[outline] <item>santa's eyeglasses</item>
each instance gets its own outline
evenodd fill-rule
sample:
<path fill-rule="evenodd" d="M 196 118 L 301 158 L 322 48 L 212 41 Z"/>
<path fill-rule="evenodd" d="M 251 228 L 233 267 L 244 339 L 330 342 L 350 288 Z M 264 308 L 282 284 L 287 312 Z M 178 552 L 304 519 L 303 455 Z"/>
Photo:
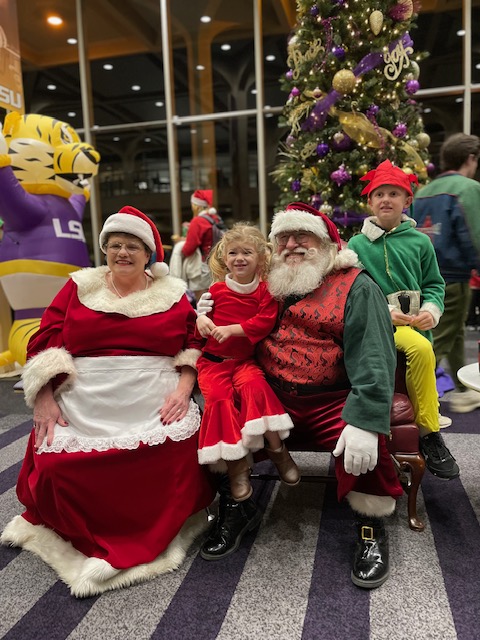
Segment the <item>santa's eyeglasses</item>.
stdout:
<path fill-rule="evenodd" d="M 302 231 L 298 232 L 291 232 L 279 234 L 275 237 L 278 245 L 283 246 L 287 245 L 291 237 L 293 237 L 296 244 L 303 244 L 309 241 L 311 237 L 310 233 Z"/>

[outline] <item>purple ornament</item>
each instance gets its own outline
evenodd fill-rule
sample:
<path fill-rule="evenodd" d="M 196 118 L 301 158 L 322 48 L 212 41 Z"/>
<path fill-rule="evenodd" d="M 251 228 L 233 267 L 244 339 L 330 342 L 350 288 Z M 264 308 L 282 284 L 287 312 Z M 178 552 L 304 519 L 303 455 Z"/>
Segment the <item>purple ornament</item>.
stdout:
<path fill-rule="evenodd" d="M 326 143 L 319 143 L 316 148 L 316 152 L 319 157 L 320 158 L 324 158 L 328 153 L 330 149 L 328 144 Z"/>
<path fill-rule="evenodd" d="M 288 135 L 286 139 L 286 145 L 289 146 L 293 146 L 296 141 L 297 140 L 295 136 L 291 135 Z"/>
<path fill-rule="evenodd" d="M 352 141 L 350 137 L 346 133 L 342 132 L 337 132 L 333 137 L 332 142 L 332 146 L 334 150 L 339 151 L 346 151 L 350 149 L 352 145 Z"/>
<path fill-rule="evenodd" d="M 398 123 L 395 127 L 392 132 L 395 137 L 398 138 L 403 138 L 406 136 L 407 132 L 407 125 L 404 123 Z"/>
<path fill-rule="evenodd" d="M 342 7 L 344 6 L 346 0 L 332 0 L 332 4 Z"/>
<path fill-rule="evenodd" d="M 376 104 L 371 104 L 367 110 L 366 115 L 369 120 L 374 120 L 380 109 L 379 106 L 375 105 Z"/>
<path fill-rule="evenodd" d="M 295 192 L 297 192 L 301 190 L 301 181 L 298 179 L 296 179 L 292 181 L 291 186 L 291 190 Z"/>
<path fill-rule="evenodd" d="M 290 93 L 290 97 L 294 98 L 299 96 L 301 92 L 300 91 L 297 87 L 293 87 Z"/>
<path fill-rule="evenodd" d="M 343 61 L 345 57 L 345 51 L 343 47 L 339 46 L 334 46 L 332 50 L 332 52 L 336 58 L 340 61 Z"/>
<path fill-rule="evenodd" d="M 436 170 L 436 166 L 432 163 L 431 162 L 426 165 L 427 172 L 429 176 L 433 175 L 434 174 Z"/>
<path fill-rule="evenodd" d="M 310 13 L 312 17 L 316 17 L 319 13 L 319 8 L 315 5 L 313 5 L 310 9 Z"/>
<path fill-rule="evenodd" d="M 420 88 L 420 84 L 417 80 L 413 79 L 411 79 L 406 82 L 405 89 L 408 94 L 411 95 L 415 94 L 419 89 Z"/>
<path fill-rule="evenodd" d="M 351 180 L 351 175 L 345 169 L 343 163 L 337 170 L 333 171 L 330 175 L 331 180 L 336 183 L 339 187 L 345 184 Z"/>
<path fill-rule="evenodd" d="M 311 197 L 310 202 L 311 206 L 317 209 L 319 209 L 319 208 L 322 203 L 322 199 L 320 195 L 321 194 L 315 194 Z"/>
<path fill-rule="evenodd" d="M 286 73 L 285 75 L 288 81 L 293 79 L 293 70 L 291 69 L 289 69 Z"/>

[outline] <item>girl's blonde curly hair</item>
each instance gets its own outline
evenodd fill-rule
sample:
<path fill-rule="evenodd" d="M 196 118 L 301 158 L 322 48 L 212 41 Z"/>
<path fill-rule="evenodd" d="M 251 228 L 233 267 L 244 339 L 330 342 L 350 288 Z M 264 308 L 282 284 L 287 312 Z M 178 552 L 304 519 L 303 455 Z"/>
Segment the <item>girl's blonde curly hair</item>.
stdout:
<path fill-rule="evenodd" d="M 231 229 L 227 231 L 222 238 L 212 250 L 208 258 L 208 264 L 211 271 L 214 282 L 224 281 L 228 272 L 225 262 L 227 246 L 234 242 L 249 244 L 253 246 L 259 257 L 258 266 L 258 274 L 261 280 L 265 280 L 268 273 L 272 251 L 271 245 L 260 230 L 256 226 L 245 222 L 235 223 Z"/>

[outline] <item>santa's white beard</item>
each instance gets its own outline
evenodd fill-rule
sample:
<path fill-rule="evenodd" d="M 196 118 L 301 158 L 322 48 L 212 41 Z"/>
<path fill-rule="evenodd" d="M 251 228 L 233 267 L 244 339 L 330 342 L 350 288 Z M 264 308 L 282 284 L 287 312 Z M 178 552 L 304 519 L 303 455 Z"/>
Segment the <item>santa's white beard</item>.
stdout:
<path fill-rule="evenodd" d="M 272 256 L 271 269 L 268 278 L 268 287 L 271 294 L 276 298 L 284 298 L 289 295 L 305 295 L 316 289 L 321 283 L 325 275 L 331 271 L 333 263 L 331 252 L 325 248 L 320 251 L 316 248 L 311 248 L 307 250 L 299 248 L 295 253 L 304 254 L 304 258 L 298 263 L 286 263 L 285 258 L 288 253 L 285 249 L 281 254 Z"/>

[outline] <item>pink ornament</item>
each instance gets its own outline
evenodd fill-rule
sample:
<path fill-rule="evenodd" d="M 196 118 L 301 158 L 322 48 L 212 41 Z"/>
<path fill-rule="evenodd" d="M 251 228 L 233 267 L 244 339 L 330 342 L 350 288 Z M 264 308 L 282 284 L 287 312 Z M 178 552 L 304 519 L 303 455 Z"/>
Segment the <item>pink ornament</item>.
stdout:
<path fill-rule="evenodd" d="M 392 132 L 395 137 L 400 139 L 405 137 L 407 133 L 407 125 L 404 123 L 398 123 L 395 127 Z"/>
<path fill-rule="evenodd" d="M 293 87 L 290 93 L 290 96 L 293 97 L 297 97 L 299 96 L 301 92 L 300 91 L 297 87 Z"/>
<path fill-rule="evenodd" d="M 336 183 L 339 187 L 345 184 L 351 180 L 351 174 L 346 170 L 344 165 L 342 164 L 339 168 L 331 173 L 330 177 L 332 181 Z"/>

